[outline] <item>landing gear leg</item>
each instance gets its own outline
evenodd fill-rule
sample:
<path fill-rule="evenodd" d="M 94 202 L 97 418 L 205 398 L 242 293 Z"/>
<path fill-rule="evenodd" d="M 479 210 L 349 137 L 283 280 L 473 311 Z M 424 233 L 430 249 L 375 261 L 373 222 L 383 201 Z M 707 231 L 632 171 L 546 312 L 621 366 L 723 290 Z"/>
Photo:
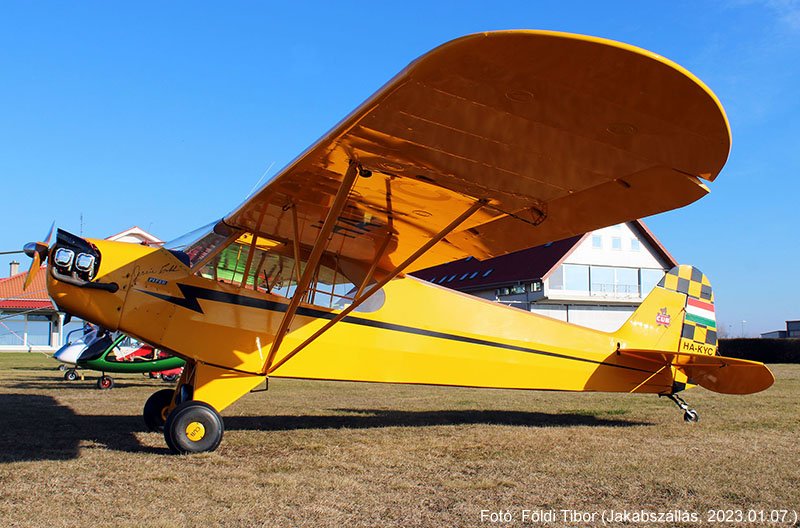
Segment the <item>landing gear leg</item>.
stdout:
<path fill-rule="evenodd" d="M 696 410 L 690 408 L 686 402 L 679 396 L 675 394 L 667 394 L 661 396 L 665 396 L 674 402 L 680 409 L 684 411 L 684 421 L 690 423 L 694 423 L 699 421 L 699 416 Z"/>
<path fill-rule="evenodd" d="M 175 391 L 171 389 L 164 389 L 156 392 L 151 395 L 146 402 L 143 409 L 143 417 L 146 427 L 151 431 L 161 431 L 163 429 Z"/>

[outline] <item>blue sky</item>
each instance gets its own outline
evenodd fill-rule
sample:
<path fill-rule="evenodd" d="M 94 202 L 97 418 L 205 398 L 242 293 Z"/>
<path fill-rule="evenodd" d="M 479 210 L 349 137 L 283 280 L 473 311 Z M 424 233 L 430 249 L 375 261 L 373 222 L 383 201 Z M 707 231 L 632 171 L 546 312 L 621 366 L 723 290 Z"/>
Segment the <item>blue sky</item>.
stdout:
<path fill-rule="evenodd" d="M 0 250 L 10 250 L 43 237 L 51 222 L 71 231 L 87 235 L 103 237 L 136 224 L 168 240 L 220 217 L 238 205 L 270 166 L 272 175 L 417 56 L 450 39 L 478 31 L 515 28 L 549 29 L 596 35 L 637 45 L 672 59 L 696 74 L 720 97 L 731 123 L 734 143 L 730 158 L 708 197 L 688 207 L 645 220 L 678 261 L 699 266 L 715 286 L 719 324 L 733 334 L 754 334 L 783 327 L 783 320 L 800 318 L 797 233 L 800 151 L 800 0 L 741 1 L 725 2 L 329 2 L 273 5 L 268 2 L 3 2 L 0 6 L 0 175 L 3 185 L 3 227 L 0 233 Z M 0 276 L 7 274 L 9 258 L 2 258 Z"/>

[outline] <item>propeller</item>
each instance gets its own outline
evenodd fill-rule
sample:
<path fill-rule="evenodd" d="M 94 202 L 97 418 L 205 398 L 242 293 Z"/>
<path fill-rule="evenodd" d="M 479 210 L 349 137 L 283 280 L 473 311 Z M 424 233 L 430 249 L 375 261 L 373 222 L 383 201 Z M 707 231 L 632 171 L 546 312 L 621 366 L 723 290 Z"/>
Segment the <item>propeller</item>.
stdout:
<path fill-rule="evenodd" d="M 54 221 L 44 242 L 32 242 L 25 244 L 23 250 L 26 255 L 32 258 L 32 262 L 27 275 L 23 286 L 23 290 L 27 289 L 38 272 L 42 264 L 46 261 L 49 249 L 49 244 L 53 233 L 54 225 Z"/>

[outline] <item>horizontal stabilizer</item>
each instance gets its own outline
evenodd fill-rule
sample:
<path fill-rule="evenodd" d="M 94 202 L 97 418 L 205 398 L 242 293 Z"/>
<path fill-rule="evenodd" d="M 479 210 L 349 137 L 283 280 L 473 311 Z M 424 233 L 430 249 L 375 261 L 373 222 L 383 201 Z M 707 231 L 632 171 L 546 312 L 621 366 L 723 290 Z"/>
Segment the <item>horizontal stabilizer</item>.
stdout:
<path fill-rule="evenodd" d="M 728 394 L 749 394 L 762 391 L 770 387 L 774 382 L 774 377 L 772 373 L 763 363 L 722 356 L 683 352 L 671 352 L 659 350 L 642 350 L 620 349 L 619 353 L 656 363 L 673 366 L 684 372 L 689 379 L 689 383 L 699 385 L 709 390 L 716 392 Z"/>

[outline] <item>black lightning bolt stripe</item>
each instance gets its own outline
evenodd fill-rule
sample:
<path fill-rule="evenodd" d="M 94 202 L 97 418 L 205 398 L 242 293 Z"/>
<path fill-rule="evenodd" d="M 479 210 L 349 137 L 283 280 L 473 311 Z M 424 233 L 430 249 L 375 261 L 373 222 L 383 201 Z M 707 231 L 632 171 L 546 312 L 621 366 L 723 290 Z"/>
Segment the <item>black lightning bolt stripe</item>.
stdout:
<path fill-rule="evenodd" d="M 651 371 L 628 366 L 550 352 L 513 345 L 408 326 L 351 316 L 347 316 L 341 321 L 346 323 L 460 342 L 552 357 L 641 372 L 651 374 Z M 255 298 L 188 285 L 178 283 L 177 285 L 184 297 L 176 297 L 136 288 L 141 292 L 193 311 L 204 313 L 198 301 L 206 300 L 277 312 L 286 312 L 288 305 L 283 303 Z M 298 315 L 315 318 L 331 320 L 338 314 L 306 307 L 300 307 L 297 311 Z"/>

